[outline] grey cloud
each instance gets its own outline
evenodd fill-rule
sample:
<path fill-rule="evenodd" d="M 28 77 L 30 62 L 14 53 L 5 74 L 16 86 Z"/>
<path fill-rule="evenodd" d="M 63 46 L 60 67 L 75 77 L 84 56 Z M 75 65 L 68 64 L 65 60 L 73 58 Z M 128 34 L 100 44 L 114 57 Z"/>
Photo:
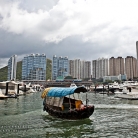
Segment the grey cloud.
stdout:
<path fill-rule="evenodd" d="M 40 9 L 45 10 L 49 10 L 53 8 L 53 6 L 55 6 L 58 2 L 60 0 L 40 0 L 42 1 L 36 0 L 1 0 L 0 3 L 2 5 L 8 4 L 11 3 L 18 2 L 19 4 L 19 8 L 25 10 L 27 10 L 29 12 L 36 12 Z"/>
<path fill-rule="evenodd" d="M 11 56 L 15 54 L 27 54 L 36 50 L 36 46 L 38 49 L 39 45 L 41 45 L 41 41 L 38 40 L 36 36 L 36 38 L 32 37 L 27 37 L 22 34 L 20 35 L 13 34 L 11 33 L 7 33 L 6 31 L 0 30 L 0 46 L 2 49 L 0 52 L 0 57 L 2 58 L 6 58 Z"/>
<path fill-rule="evenodd" d="M 19 14 L 13 13 L 12 17 L 8 20 L 5 19 L 6 26 L 4 23 L 5 27 L 0 29 L 0 58 L 1 60 L 0 67 L 4 65 L 3 63 L 14 54 L 17 54 L 19 61 L 26 55 L 33 53 L 46 53 L 47 57 L 52 59 L 52 55 L 63 56 L 63 57 L 68 56 L 70 60 L 78 58 L 84 60 L 94 60 L 103 57 L 109 58 L 113 56 L 116 57 L 120 56 L 124 57 L 129 56 L 136 56 L 136 44 L 138 32 L 138 28 L 132 26 L 124 25 L 124 27 L 115 24 L 110 20 L 105 21 L 99 20 L 97 22 L 90 16 L 94 16 L 88 12 L 79 11 L 72 9 L 71 5 L 68 9 L 68 13 L 63 13 L 67 11 L 59 4 L 58 6 L 58 0 L 42 0 L 41 2 L 37 0 L 1 0 L 0 4 L 4 5 L 15 2 L 20 2 L 19 7 L 15 6 L 15 10 L 19 12 L 23 12 L 23 14 Z M 4 14 L 0 16 L 0 22 L 1 22 L 6 12 L 0 11 Z M 15 14 L 22 19 L 23 23 L 15 18 Z M 56 41 L 50 41 L 50 39 L 55 40 L 59 38 L 60 42 L 54 43 Z M 16 34 L 16 29 L 19 27 L 19 34 Z M 12 22 L 8 22 L 9 20 L 13 22 L 12 26 L 8 26 Z M 13 28 L 10 31 L 6 28 Z M 9 9 L 6 13 L 10 13 Z M 34 24 L 35 20 L 38 23 Z M 16 20 L 20 23 L 17 24 Z M 36 19 L 31 18 L 32 16 Z M 38 18 L 41 16 L 43 18 Z M 20 24 L 21 26 L 16 26 Z M 39 9 L 41 12 L 39 13 Z"/>
<path fill-rule="evenodd" d="M 131 51 L 127 52 L 128 51 L 120 53 L 119 53 L 117 45 L 116 47 L 117 42 L 118 44 L 117 39 L 112 39 L 111 42 L 105 44 L 103 41 L 93 42 L 86 41 L 88 42 L 86 42 L 82 41 L 82 36 L 71 36 L 64 39 L 58 43 L 44 43 L 46 42 L 40 40 L 35 37 L 27 37 L 23 35 L 18 35 L 10 34 L 0 30 L 0 46 L 2 49 L 2 51 L 0 51 L 0 58 L 10 58 L 12 55 L 17 54 L 18 58 L 18 60 L 22 60 L 22 58 L 26 55 L 33 53 L 40 53 L 40 54 L 44 53 L 48 56 L 46 57 L 52 59 L 52 56 L 55 55 L 60 56 L 64 56 L 62 57 L 68 56 L 69 59 L 74 59 L 89 60 L 89 61 L 97 59 L 103 57 L 105 58 L 106 57 L 109 58 L 113 56 L 116 57 L 120 56 L 124 57 L 132 54 Z M 124 51 L 125 50 L 120 47 L 120 51 Z"/>
<path fill-rule="evenodd" d="M 55 6 L 59 0 L 41 0 L 41 2 L 38 0 L 20 0 L 20 5 L 19 5 L 21 9 L 26 10 L 29 12 L 35 12 L 39 10 L 39 9 L 48 11 L 54 7 L 52 6 Z"/>
<path fill-rule="evenodd" d="M 54 30 L 54 32 L 58 30 L 60 30 L 61 26 L 62 28 L 63 26 L 66 21 L 66 17 L 62 16 L 60 15 L 62 14 L 57 13 L 57 16 L 52 17 L 52 15 L 48 18 L 41 21 L 41 22 L 38 26 L 38 28 L 42 29 L 40 30 L 46 33 L 46 32 L 50 33 L 48 32 L 53 32 Z"/>

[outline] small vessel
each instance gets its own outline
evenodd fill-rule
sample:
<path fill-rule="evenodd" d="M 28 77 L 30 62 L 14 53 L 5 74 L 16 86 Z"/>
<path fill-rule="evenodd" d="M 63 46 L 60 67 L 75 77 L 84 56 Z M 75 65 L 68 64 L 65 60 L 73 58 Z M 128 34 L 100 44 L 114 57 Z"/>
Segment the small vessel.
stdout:
<path fill-rule="evenodd" d="M 77 87 L 77 86 L 74 82 L 70 84 L 70 87 Z"/>
<path fill-rule="evenodd" d="M 131 100 L 138 100 L 138 94 L 137 93 L 133 94 L 135 93 L 130 94 L 132 93 L 129 93 L 125 94 L 119 94 L 116 96 L 115 97 L 115 98 L 119 98 Z"/>
<path fill-rule="evenodd" d="M 9 97 L 3 94 L 1 88 L 0 90 L 0 99 L 4 99 Z"/>
<path fill-rule="evenodd" d="M 11 81 L 2 81 L 4 82 L 0 82 L 1 95 L 2 94 L 6 95 L 3 97 L 7 98 L 5 97 L 10 98 L 17 98 L 18 95 L 20 91 L 19 88 L 20 83 L 19 82 Z"/>
<path fill-rule="evenodd" d="M 106 87 L 104 85 L 100 84 L 100 85 L 95 86 L 94 91 L 97 92 L 101 92 L 106 91 Z"/>
<path fill-rule="evenodd" d="M 41 96 L 41 98 L 44 98 L 43 105 L 43 110 L 49 113 L 49 115 L 50 115 L 57 118 L 66 119 L 75 120 L 88 118 L 93 114 L 94 110 L 94 106 L 92 105 L 88 105 L 87 100 L 88 102 L 87 95 L 87 90 L 86 88 L 81 86 L 82 87 L 70 87 L 62 88 L 56 87 L 50 88 L 46 88 L 43 92 Z M 83 104 L 82 99 L 81 101 L 80 94 L 81 92 L 86 93 L 86 104 Z"/>
<path fill-rule="evenodd" d="M 112 83 L 108 83 L 107 89 L 109 89 L 107 90 L 113 93 L 117 91 L 122 91 L 122 89 L 123 89 L 121 85 L 116 82 Z"/>
<path fill-rule="evenodd" d="M 138 86 L 138 82 L 136 81 L 125 81 L 123 84 L 124 86 L 129 87 L 137 88 Z"/>
<path fill-rule="evenodd" d="M 34 84 L 33 86 L 32 84 L 32 89 L 36 92 L 42 92 L 43 89 L 44 91 L 44 87 L 42 85 L 38 84 Z"/>
<path fill-rule="evenodd" d="M 93 92 L 95 88 L 94 84 L 90 85 L 89 91 Z"/>
<path fill-rule="evenodd" d="M 120 95 L 118 91 L 118 93 L 115 94 L 118 94 L 114 97 L 119 98 L 131 100 L 138 100 L 138 90 L 134 88 L 129 86 L 130 87 L 124 87 L 123 92 L 122 90 L 122 94 L 120 91 Z"/>
<path fill-rule="evenodd" d="M 23 93 L 24 94 L 28 94 L 36 92 L 32 86 L 30 82 L 29 84 L 21 84 L 23 85 L 19 86 L 19 91 L 20 89 Z"/>

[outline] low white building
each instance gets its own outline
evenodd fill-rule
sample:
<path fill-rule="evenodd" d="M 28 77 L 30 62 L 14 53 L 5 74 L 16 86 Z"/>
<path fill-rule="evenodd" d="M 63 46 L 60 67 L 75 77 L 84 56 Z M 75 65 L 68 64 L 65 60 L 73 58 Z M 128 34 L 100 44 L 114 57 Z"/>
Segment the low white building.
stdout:
<path fill-rule="evenodd" d="M 117 76 L 104 76 L 103 78 L 103 82 L 105 82 L 107 80 L 113 80 L 111 81 L 120 80 L 127 80 L 127 76 L 125 75 L 121 75 L 121 74 Z"/>

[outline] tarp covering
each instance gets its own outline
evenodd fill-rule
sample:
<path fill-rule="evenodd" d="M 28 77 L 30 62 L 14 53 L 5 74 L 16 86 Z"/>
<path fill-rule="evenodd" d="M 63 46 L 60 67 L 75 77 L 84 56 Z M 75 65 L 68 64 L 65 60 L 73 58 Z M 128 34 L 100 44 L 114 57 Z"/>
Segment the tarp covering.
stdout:
<path fill-rule="evenodd" d="M 41 95 L 41 98 L 45 98 L 45 96 L 46 96 L 48 92 L 51 88 L 49 87 L 50 88 L 46 88 Z"/>
<path fill-rule="evenodd" d="M 57 87 L 50 89 L 48 92 L 47 96 L 52 97 L 63 97 L 67 95 L 73 94 L 75 89 L 77 89 L 75 87 L 63 88 L 55 88 Z"/>
<path fill-rule="evenodd" d="M 62 97 L 73 94 L 74 93 L 87 92 L 87 89 L 84 87 L 68 87 L 64 88 L 58 87 L 54 87 L 52 88 L 51 86 L 51 88 L 47 88 L 43 91 L 47 93 L 46 94 L 45 96 L 52 97 Z M 45 97 L 40 96 L 43 98 Z M 48 89 L 48 91 L 46 90 Z M 43 93 L 42 94 L 43 96 Z"/>

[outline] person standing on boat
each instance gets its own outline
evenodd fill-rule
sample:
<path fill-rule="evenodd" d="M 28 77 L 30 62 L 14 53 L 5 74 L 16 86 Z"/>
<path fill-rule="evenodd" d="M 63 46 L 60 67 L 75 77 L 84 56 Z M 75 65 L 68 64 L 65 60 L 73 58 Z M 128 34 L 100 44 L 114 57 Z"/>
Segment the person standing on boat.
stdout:
<path fill-rule="evenodd" d="M 129 91 L 130 93 L 131 91 L 131 87 L 127 87 L 127 88 Z"/>

